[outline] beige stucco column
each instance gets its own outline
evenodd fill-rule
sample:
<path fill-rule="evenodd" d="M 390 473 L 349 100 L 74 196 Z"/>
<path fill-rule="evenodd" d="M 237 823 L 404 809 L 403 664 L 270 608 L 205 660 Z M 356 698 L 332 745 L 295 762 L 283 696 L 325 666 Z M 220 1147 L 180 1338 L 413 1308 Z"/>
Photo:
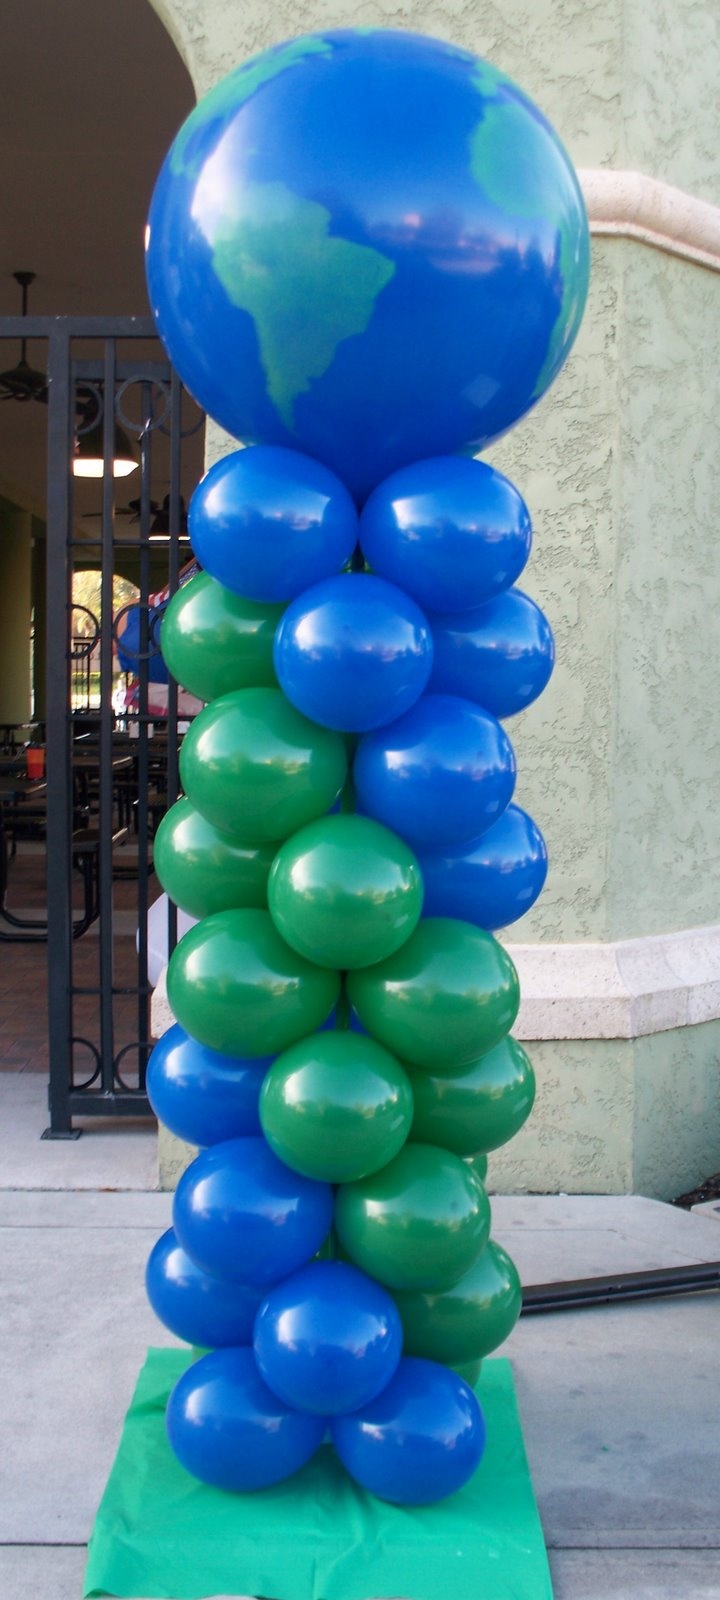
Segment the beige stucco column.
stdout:
<path fill-rule="evenodd" d="M 47 612 L 46 545 L 45 526 L 33 517 L 32 576 L 32 602 L 34 623 L 33 639 L 34 716 L 44 719 L 46 706 Z"/>
<path fill-rule="evenodd" d="M 642 1192 L 670 1198 L 720 1165 L 720 700 L 715 685 L 720 598 L 718 370 L 720 366 L 720 114 L 716 86 L 719 64 L 714 0 L 611 0 L 601 9 L 580 0 L 483 0 L 447 5 L 438 0 L 301 0 L 291 9 L 254 0 L 154 0 L 201 93 L 245 56 L 293 34 L 346 24 L 408 27 L 451 39 L 488 58 L 519 81 L 550 117 L 580 171 L 593 231 L 593 275 L 586 319 L 568 365 L 539 407 L 487 455 L 517 483 L 535 518 L 535 550 L 521 583 L 544 607 L 557 634 L 558 669 L 542 700 L 510 725 L 519 763 L 518 797 L 545 831 L 552 861 L 547 889 L 533 912 L 507 936 L 518 962 L 525 999 L 519 1029 L 536 1061 L 538 1104 L 529 1126 L 490 1165 L 497 1187 Z"/>
<path fill-rule="evenodd" d="M 29 719 L 31 706 L 31 666 L 30 651 L 32 543 L 32 516 L 0 498 L 0 722 L 24 722 Z"/>

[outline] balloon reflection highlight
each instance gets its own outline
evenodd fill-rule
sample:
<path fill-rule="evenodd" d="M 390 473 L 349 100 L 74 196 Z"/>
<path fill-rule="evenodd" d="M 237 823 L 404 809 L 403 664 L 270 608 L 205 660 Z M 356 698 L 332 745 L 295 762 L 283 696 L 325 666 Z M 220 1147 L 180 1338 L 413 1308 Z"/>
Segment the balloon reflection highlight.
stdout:
<path fill-rule="evenodd" d="M 189 801 L 210 823 L 244 845 L 282 840 L 308 822 L 328 811 L 340 794 L 346 777 L 347 761 L 344 744 L 338 734 L 316 726 L 289 705 L 279 690 L 245 689 L 217 698 L 196 717 L 183 742 L 180 760 L 181 779 Z"/>
<path fill-rule="evenodd" d="M 312 1458 L 322 1441 L 325 1425 L 323 1419 L 291 1410 L 266 1385 L 260 1375 L 251 1348 L 215 1350 L 190 1366 L 181 1376 L 170 1395 L 165 1419 L 169 1442 L 180 1464 L 199 1481 L 223 1490 L 248 1492 L 268 1488 L 291 1476 Z"/>
<path fill-rule="evenodd" d="M 153 867 L 163 888 L 179 908 L 198 918 L 227 909 L 264 909 L 267 905 L 267 883 L 276 848 L 275 843 L 244 845 L 217 829 L 184 796 L 162 817 L 153 842 Z"/>
<path fill-rule="evenodd" d="M 383 1391 L 396 1373 L 402 1351 L 402 1329 L 399 1314 L 391 1296 L 371 1278 L 344 1262 L 315 1262 L 272 1289 L 259 1307 L 255 1323 L 253 1345 L 260 1373 L 273 1392 L 297 1410 L 328 1417 L 356 1411 Z"/>
<path fill-rule="evenodd" d="M 354 761 L 353 776 L 361 809 L 399 834 L 417 848 L 459 844 L 476 838 L 499 818 L 512 798 L 516 775 L 515 755 L 505 731 L 493 716 L 466 700 L 453 696 L 427 695 L 388 728 L 381 728 L 361 739 Z"/>
<path fill-rule="evenodd" d="M 398 836 L 369 818 L 339 814 L 308 825 L 280 847 L 272 866 L 268 888 L 269 911 L 279 932 L 293 948 L 318 964 L 344 970 L 370 966 L 392 954 L 411 936 L 420 918 L 423 901 L 423 882 L 416 856 Z"/>
<path fill-rule="evenodd" d="M 236 594 L 260 603 L 285 602 L 321 578 L 340 571 L 352 555 L 358 536 L 358 522 L 354 504 L 341 480 L 315 460 L 284 448 L 261 445 L 224 456 L 209 469 L 192 497 L 187 520 L 194 553 L 210 575 Z"/>
<path fill-rule="evenodd" d="M 267 911 L 230 910 L 206 918 L 186 933 L 171 956 L 167 973 L 167 991 L 174 1015 L 188 1033 L 211 1049 L 227 1055 L 254 1058 L 275 1054 L 324 1024 L 340 994 L 340 975 L 307 962 L 281 939 Z"/>
<path fill-rule="evenodd" d="M 274 634 L 284 608 L 280 605 L 259 604 L 232 592 L 206 573 L 201 573 L 180 588 L 170 601 L 162 619 L 161 642 L 163 656 L 171 672 L 185 689 L 206 702 L 238 689 L 277 686 L 272 656 Z"/>
<path fill-rule="evenodd" d="M 441 1073 L 452 1073 L 495 1045 L 512 1028 L 519 1006 L 519 988 L 516 971 L 509 956 L 493 937 L 465 922 L 443 918 L 422 920 L 413 935 L 395 955 L 372 967 L 348 974 L 347 994 L 362 1026 L 402 1060 Z"/>
<path fill-rule="evenodd" d="M 360 543 L 372 570 L 407 591 L 427 611 L 471 611 L 512 585 L 529 558 L 533 531 L 528 510 L 513 483 L 482 461 L 459 457 L 442 457 L 418 461 L 389 477 L 374 490 L 363 510 L 360 525 Z"/>
<path fill-rule="evenodd" d="M 434 652 L 429 624 L 413 600 L 394 585 L 367 574 L 349 573 L 306 590 L 285 612 L 275 635 L 274 662 L 278 680 L 289 701 L 303 714 L 324 727 L 363 733 L 391 722 L 417 702 L 429 679 Z"/>
<path fill-rule="evenodd" d="M 261 1137 L 226 1141 L 202 1152 L 180 1178 L 173 1205 L 173 1227 L 183 1249 L 202 1270 L 230 1282 L 262 1286 L 274 1283 L 310 1260 L 326 1240 L 333 1216 L 332 1191 L 327 1184 L 313 1183 L 281 1164 Z"/>
<path fill-rule="evenodd" d="M 177 1337 L 196 1347 L 210 1348 L 246 1346 L 251 1345 L 256 1316 L 265 1290 L 256 1286 L 228 1281 L 204 1272 L 183 1249 L 172 1227 L 156 1243 L 148 1261 L 146 1272 L 146 1287 L 151 1306 L 161 1322 Z"/>
<path fill-rule="evenodd" d="M 483 1414 L 471 1388 L 455 1373 L 432 1362 L 406 1357 L 401 1362 L 396 1376 L 379 1397 L 355 1413 L 332 1422 L 331 1433 L 334 1446 L 351 1476 L 369 1492 L 392 1503 L 411 1506 L 429 1504 L 453 1494 L 475 1473 L 484 1452 L 486 1435 Z"/>
<path fill-rule="evenodd" d="M 352 1261 L 392 1289 L 441 1289 L 451 1287 L 471 1266 L 487 1243 L 491 1212 L 483 1185 L 461 1159 L 442 1149 L 416 1144 L 407 1146 L 378 1173 L 357 1183 L 342 1186 L 335 1200 L 335 1225 L 340 1243 Z"/>
<path fill-rule="evenodd" d="M 307 1038 L 278 1056 L 263 1083 L 259 1109 L 263 1132 L 275 1154 L 295 1171 L 319 1180 L 338 1183 L 359 1179 L 386 1166 L 399 1151 L 409 1135 L 413 1116 L 413 1096 L 408 1076 L 394 1056 L 375 1041 L 349 1032 L 327 1032 Z"/>
<path fill-rule="evenodd" d="M 178 1024 L 174 1024 L 155 1045 L 148 1062 L 146 1087 L 151 1106 L 160 1121 L 177 1137 L 195 1145 L 208 1146 L 229 1139 L 259 1134 L 261 1130 L 258 1110 L 261 1087 L 271 1059 L 245 1060 L 219 1054 L 192 1037 Z"/>
<path fill-rule="evenodd" d="M 513 923 L 530 910 L 543 889 L 548 869 L 548 854 L 543 835 L 534 820 L 519 807 L 511 804 L 497 821 L 476 840 L 467 845 L 451 846 L 418 852 L 424 887 L 424 911 L 427 916 L 451 917 L 471 922 L 488 931 L 496 931 Z"/>

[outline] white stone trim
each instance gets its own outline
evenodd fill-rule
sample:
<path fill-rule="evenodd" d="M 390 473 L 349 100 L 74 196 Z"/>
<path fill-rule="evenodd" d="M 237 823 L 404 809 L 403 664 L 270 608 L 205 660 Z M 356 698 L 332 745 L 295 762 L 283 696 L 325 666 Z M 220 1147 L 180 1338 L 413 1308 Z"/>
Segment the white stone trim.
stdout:
<path fill-rule="evenodd" d="M 604 169 L 585 169 L 578 172 L 593 234 L 629 237 L 716 271 L 720 271 L 720 206 L 699 199 L 674 186 L 639 172 Z"/>
<path fill-rule="evenodd" d="M 720 1017 L 720 925 L 609 943 L 526 945 L 507 943 L 506 947 L 517 968 L 521 987 L 521 1009 L 513 1032 L 521 1040 L 628 1039 L 715 1020 Z M 163 972 L 152 997 L 151 1030 L 156 1038 L 174 1023 Z"/>
<path fill-rule="evenodd" d="M 601 944 L 516 945 L 508 942 L 506 947 L 517 967 L 521 989 L 521 1009 L 514 1032 L 520 1039 L 537 1040 L 635 1038 L 720 1018 L 720 924 L 672 933 Z"/>

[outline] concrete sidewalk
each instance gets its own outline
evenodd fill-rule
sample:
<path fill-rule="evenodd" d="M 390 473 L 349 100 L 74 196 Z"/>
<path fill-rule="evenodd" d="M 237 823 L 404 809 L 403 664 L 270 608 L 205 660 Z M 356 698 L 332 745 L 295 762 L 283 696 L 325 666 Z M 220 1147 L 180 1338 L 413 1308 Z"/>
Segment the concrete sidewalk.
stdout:
<path fill-rule="evenodd" d="M 0 1457 L 0 1600 L 81 1600 L 86 1540 L 118 1443 L 121 1425 L 146 1348 L 175 1342 L 155 1321 L 143 1295 L 144 1263 L 154 1240 L 170 1220 L 171 1197 L 151 1190 L 155 1141 L 151 1130 L 90 1131 L 76 1144 L 39 1143 L 45 1120 L 41 1078 L 0 1077 L 0 1244 L 5 1295 L 0 1340 L 4 1448 Z M 720 1325 L 717 1294 L 709 1294 L 523 1319 L 504 1348 L 513 1363 L 524 1433 L 549 1551 L 557 1600 L 720 1600 L 720 1432 L 717 1379 Z M 526 1283 L 719 1259 L 720 1224 L 646 1199 L 496 1197 L 493 1232 L 516 1259 Z"/>

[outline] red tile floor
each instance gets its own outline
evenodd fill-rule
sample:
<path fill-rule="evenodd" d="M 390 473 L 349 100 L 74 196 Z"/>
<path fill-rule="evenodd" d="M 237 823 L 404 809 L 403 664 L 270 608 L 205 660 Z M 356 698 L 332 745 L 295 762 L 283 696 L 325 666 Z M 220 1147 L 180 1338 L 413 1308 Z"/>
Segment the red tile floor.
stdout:
<path fill-rule="evenodd" d="M 0 1070 L 48 1072 L 47 944 L 0 943 Z M 41 916 L 45 907 L 45 850 L 40 842 L 21 842 L 10 866 L 8 904 L 16 914 Z M 113 883 L 113 910 L 116 915 L 113 937 L 114 984 L 131 987 L 138 982 L 135 938 L 137 883 L 131 879 Z M 97 986 L 100 945 L 96 923 L 73 944 L 74 984 L 81 987 Z M 130 996 L 114 996 L 115 1052 L 138 1037 L 138 998 Z M 96 996 L 76 996 L 74 1008 L 74 1032 L 97 1042 L 98 1002 Z M 85 1063 L 91 1060 L 90 1052 L 76 1048 L 76 1077 L 84 1076 Z M 82 885 L 77 874 L 73 897 L 79 911 L 82 904 Z M 149 900 L 160 893 L 156 878 L 150 878 Z M 133 1083 L 132 1052 L 127 1059 L 129 1083 Z"/>

